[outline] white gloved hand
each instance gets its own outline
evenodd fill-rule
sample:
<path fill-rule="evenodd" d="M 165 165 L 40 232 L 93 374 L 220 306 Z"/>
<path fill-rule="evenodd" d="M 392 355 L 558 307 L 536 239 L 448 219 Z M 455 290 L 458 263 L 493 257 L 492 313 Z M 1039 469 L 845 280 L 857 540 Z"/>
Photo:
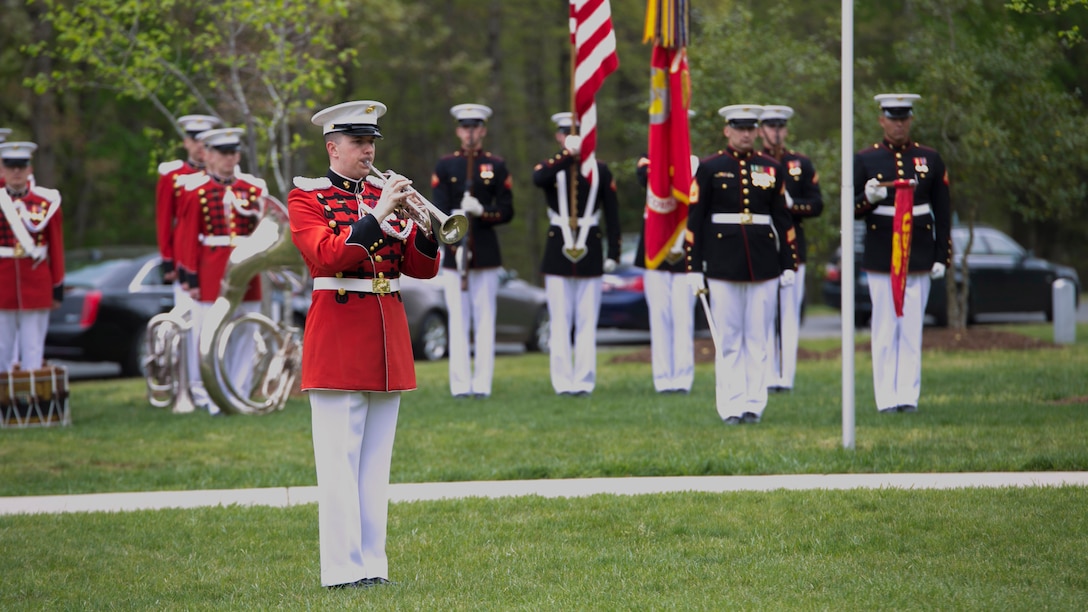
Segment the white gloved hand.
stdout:
<path fill-rule="evenodd" d="M 946 265 L 941 262 L 935 262 L 932 267 L 930 274 L 931 278 L 935 279 L 939 279 L 944 277 L 946 272 Z"/>
<path fill-rule="evenodd" d="M 887 187 L 880 186 L 878 185 L 879 181 L 875 178 L 870 178 L 865 185 L 865 194 L 866 200 L 870 203 L 875 203 L 886 198 L 887 196 Z"/>
<path fill-rule="evenodd" d="M 687 272 L 686 278 L 694 293 L 698 293 L 706 289 L 705 275 L 700 272 Z"/>
<path fill-rule="evenodd" d="M 617 266 L 617 262 L 610 258 L 604 261 L 603 265 L 603 269 L 604 273 L 611 273 L 615 270 Z"/>
<path fill-rule="evenodd" d="M 794 201 L 788 190 L 784 191 L 786 205 L 788 209 L 792 209 L 794 205 Z"/>
<path fill-rule="evenodd" d="M 581 137 L 577 135 L 568 135 L 564 141 L 564 146 L 571 154 L 576 156 L 580 153 Z"/>
<path fill-rule="evenodd" d="M 794 285 L 795 281 L 795 272 L 792 270 L 784 270 L 780 276 L 779 283 L 781 287 L 790 287 Z"/>
<path fill-rule="evenodd" d="M 411 184 L 410 180 L 403 176 L 391 173 L 383 186 L 382 191 L 373 209 L 373 213 L 379 221 L 385 219 L 390 215 L 399 207 L 404 205 L 409 195 L 409 191 L 407 191 Z"/>
<path fill-rule="evenodd" d="M 698 169 L 700 165 L 700 158 L 696 155 L 690 155 L 691 171 L 691 176 L 694 178 Z"/>
<path fill-rule="evenodd" d="M 483 214 L 484 210 L 482 203 L 475 197 L 466 192 L 462 198 L 461 205 L 462 210 L 468 215 L 479 217 Z"/>
<path fill-rule="evenodd" d="M 454 255 L 455 265 L 457 270 L 465 270 L 467 261 L 465 261 L 467 249 L 462 247 L 456 247 L 454 250 Z"/>

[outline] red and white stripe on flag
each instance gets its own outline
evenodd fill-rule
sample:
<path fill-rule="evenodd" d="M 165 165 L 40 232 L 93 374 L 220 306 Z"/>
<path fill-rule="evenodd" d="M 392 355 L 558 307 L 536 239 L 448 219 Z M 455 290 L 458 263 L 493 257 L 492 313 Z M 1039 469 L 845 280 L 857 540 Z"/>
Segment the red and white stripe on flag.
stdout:
<path fill-rule="evenodd" d="M 581 139 L 581 174 L 588 178 L 592 177 L 596 167 L 595 155 L 597 119 L 595 97 L 606 77 L 618 68 L 618 60 L 615 35 L 612 26 L 609 0 L 570 0 L 570 27 L 575 56 L 575 107 L 574 111 L 578 122 Z"/>

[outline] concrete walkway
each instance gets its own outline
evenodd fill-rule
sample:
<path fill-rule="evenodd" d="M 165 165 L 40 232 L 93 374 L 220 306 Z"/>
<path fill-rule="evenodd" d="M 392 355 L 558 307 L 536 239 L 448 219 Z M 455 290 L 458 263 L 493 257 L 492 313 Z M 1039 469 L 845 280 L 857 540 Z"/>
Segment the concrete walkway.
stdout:
<path fill-rule="evenodd" d="M 473 497 L 492 498 L 536 495 L 544 497 L 582 497 L 599 494 L 634 495 L 670 492 L 722 492 L 826 489 L 840 490 L 859 489 L 943 489 L 1056 486 L 1088 486 L 1088 472 L 986 472 L 974 473 L 874 474 L 818 474 L 755 476 L 647 477 L 391 484 L 390 494 L 392 503 Z M 46 513 L 118 511 L 239 505 L 284 507 L 316 503 L 316 486 L 249 489 L 144 492 L 46 496 L 0 497 L 0 515 Z"/>

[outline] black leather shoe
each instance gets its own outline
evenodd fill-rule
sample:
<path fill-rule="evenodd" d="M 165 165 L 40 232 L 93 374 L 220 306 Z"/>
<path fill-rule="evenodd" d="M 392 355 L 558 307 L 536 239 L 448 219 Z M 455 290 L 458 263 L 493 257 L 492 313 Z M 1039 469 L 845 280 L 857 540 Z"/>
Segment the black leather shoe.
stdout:
<path fill-rule="evenodd" d="M 879 413 L 885 414 L 889 414 L 896 413 L 899 411 L 899 406 L 894 406 L 896 407 L 892 407 L 879 409 Z"/>
<path fill-rule="evenodd" d="M 741 422 L 747 424 L 755 424 L 760 422 L 761 418 L 758 414 L 751 412 L 744 412 L 741 417 Z"/>
<path fill-rule="evenodd" d="M 735 416 L 731 416 L 723 420 L 724 425 L 738 425 L 742 423 L 741 417 Z"/>
<path fill-rule="evenodd" d="M 912 413 L 917 412 L 917 406 L 911 405 L 901 405 L 897 407 L 899 412 Z"/>
<path fill-rule="evenodd" d="M 370 578 L 365 578 L 355 583 L 357 588 L 369 588 L 371 587 L 388 585 L 393 584 L 388 579 L 380 577 L 374 577 Z"/>

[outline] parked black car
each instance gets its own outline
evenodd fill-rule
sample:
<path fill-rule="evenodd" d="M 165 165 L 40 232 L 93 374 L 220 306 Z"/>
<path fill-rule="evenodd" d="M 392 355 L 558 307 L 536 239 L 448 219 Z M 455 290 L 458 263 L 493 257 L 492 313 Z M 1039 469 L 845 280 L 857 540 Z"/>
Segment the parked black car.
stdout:
<path fill-rule="evenodd" d="M 968 322 L 974 322 L 979 314 L 1043 313 L 1048 321 L 1053 319 L 1052 283 L 1059 278 L 1066 279 L 1074 284 L 1078 302 L 1082 287 L 1076 269 L 1052 263 L 1037 257 L 1003 232 L 988 226 L 976 225 L 971 252 L 967 256 L 969 275 Z M 868 289 L 868 275 L 858 268 L 855 277 L 855 323 L 860 327 L 868 324 L 872 309 Z M 841 272 L 839 268 L 839 253 L 826 265 L 823 286 L 824 302 L 830 306 L 839 309 L 841 302 Z M 947 294 L 942 280 L 934 282 L 925 311 L 939 327 L 948 325 Z M 954 259 L 953 273 L 958 287 L 963 285 L 962 264 L 970 229 L 966 226 L 957 225 L 952 228 Z M 865 225 L 860 221 L 855 224 L 855 262 L 861 261 Z"/>
<path fill-rule="evenodd" d="M 157 253 L 145 253 L 137 256 L 107 258 L 80 266 L 80 258 L 67 258 L 70 268 L 65 277 L 66 292 L 60 308 L 51 311 L 45 349 L 45 357 L 76 361 L 104 361 L 120 363 L 123 376 L 142 376 L 142 360 L 146 352 L 146 327 L 150 318 L 173 307 L 174 300 L 172 287 L 163 283 Z"/>

